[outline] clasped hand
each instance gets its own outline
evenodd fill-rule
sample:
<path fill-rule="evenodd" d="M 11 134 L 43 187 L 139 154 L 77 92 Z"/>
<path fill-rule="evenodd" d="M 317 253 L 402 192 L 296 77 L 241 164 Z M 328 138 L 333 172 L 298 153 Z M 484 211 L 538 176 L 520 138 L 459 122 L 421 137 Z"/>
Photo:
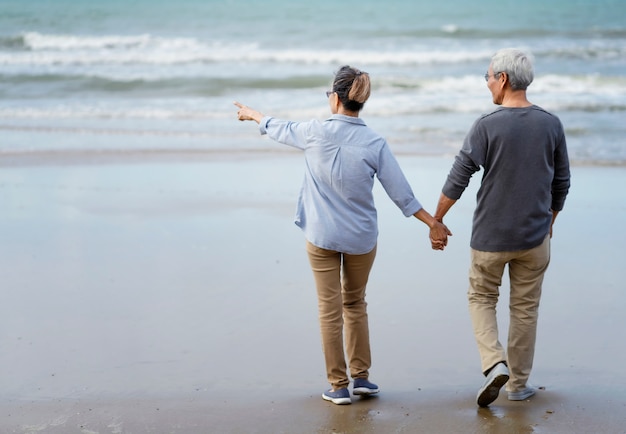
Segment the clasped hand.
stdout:
<path fill-rule="evenodd" d="M 430 236 L 431 245 L 433 250 L 444 250 L 447 245 L 448 240 L 448 236 L 452 235 L 451 231 L 447 227 L 443 222 L 438 222 L 431 227 L 429 236 Z"/>

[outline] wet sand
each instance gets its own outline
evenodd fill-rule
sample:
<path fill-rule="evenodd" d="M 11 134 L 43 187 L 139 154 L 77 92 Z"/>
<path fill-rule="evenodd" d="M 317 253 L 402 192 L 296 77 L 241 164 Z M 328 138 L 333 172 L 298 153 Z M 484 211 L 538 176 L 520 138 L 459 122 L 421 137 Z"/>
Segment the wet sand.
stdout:
<path fill-rule="evenodd" d="M 13 156 L 0 158 L 0 210 L 2 217 L 0 260 L 3 299 L 0 305 L 0 432 L 5 433 L 469 433 L 626 433 L 626 372 L 623 367 L 626 293 L 621 273 L 626 255 L 626 169 L 622 167 L 573 167 L 573 187 L 564 212 L 559 215 L 552 244 L 552 262 L 545 281 L 532 383 L 542 388 L 529 402 L 509 402 L 503 393 L 487 410 L 475 407 L 475 393 L 483 382 L 466 306 L 469 231 L 479 174 L 446 221 L 454 234 L 446 252 L 433 252 L 428 245 L 426 227 L 414 219 L 405 219 L 377 186 L 380 221 L 379 249 L 368 291 L 373 362 L 370 378 L 381 386 L 380 397 L 354 400 L 352 406 L 336 406 L 320 399 L 326 385 L 317 324 L 316 299 L 301 232 L 292 222 L 303 166 L 299 153 L 281 152 L 275 154 L 106 156 L 40 157 Z M 419 200 L 432 212 L 452 159 L 398 156 Z M 503 294 L 500 308 L 502 336 L 506 335 L 507 296 Z"/>

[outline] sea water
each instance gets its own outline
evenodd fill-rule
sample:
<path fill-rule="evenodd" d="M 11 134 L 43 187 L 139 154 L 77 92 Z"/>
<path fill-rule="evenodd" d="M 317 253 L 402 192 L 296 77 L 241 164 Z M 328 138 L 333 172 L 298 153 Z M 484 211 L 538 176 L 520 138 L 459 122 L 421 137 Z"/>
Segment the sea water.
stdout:
<path fill-rule="evenodd" d="M 558 115 L 564 125 L 572 162 L 626 165 L 626 0 L 431 1 L 417 0 L 361 1 L 215 0 L 0 0 L 0 154 L 75 151 L 97 151 L 238 152 L 245 150 L 269 151 L 281 146 L 259 138 L 253 124 L 237 122 L 234 99 L 274 116 L 296 120 L 325 119 L 329 114 L 326 93 L 338 68 L 347 63 L 371 74 L 373 93 L 361 115 L 367 124 L 386 137 L 395 153 L 421 155 L 455 155 L 475 118 L 495 109 L 483 77 L 495 50 L 512 46 L 530 51 L 535 57 L 535 79 L 527 91 L 530 101 Z"/>

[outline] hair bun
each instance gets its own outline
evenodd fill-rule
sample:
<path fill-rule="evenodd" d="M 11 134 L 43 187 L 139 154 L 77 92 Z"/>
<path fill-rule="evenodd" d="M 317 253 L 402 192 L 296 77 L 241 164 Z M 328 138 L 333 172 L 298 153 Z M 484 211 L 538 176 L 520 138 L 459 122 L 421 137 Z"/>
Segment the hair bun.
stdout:
<path fill-rule="evenodd" d="M 333 84 L 333 90 L 336 91 L 341 102 L 348 111 L 359 111 L 370 96 L 370 81 L 368 73 L 352 67 L 345 65 L 337 72 Z"/>

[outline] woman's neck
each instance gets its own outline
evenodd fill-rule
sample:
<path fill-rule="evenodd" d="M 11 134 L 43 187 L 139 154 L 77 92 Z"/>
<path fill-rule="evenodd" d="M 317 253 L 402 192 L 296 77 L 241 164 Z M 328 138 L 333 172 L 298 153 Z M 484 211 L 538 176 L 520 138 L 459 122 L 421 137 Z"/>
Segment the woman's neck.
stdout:
<path fill-rule="evenodd" d="M 341 114 L 346 116 L 355 117 L 359 117 L 359 111 L 352 111 L 346 110 L 344 106 L 342 105 L 340 105 L 337 111 L 338 114 Z"/>

